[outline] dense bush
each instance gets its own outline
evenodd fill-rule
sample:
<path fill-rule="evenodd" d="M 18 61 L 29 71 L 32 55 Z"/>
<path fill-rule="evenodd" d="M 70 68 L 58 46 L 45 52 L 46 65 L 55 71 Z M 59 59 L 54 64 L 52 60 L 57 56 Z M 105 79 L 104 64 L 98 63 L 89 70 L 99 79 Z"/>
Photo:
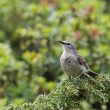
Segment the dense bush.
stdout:
<path fill-rule="evenodd" d="M 0 3 L 0 50 L 1 48 L 0 55 L 0 96 L 3 99 L 0 99 L 1 105 L 4 105 L 11 102 L 11 101 L 18 104 L 23 103 L 23 101 L 28 99 L 33 100 L 34 95 L 37 95 L 43 93 L 48 93 L 55 87 L 56 81 L 59 81 L 62 77 L 62 72 L 60 68 L 59 62 L 59 58 L 61 54 L 62 49 L 57 41 L 60 40 L 70 40 L 76 44 L 80 54 L 87 59 L 90 67 L 91 68 L 99 73 L 108 73 L 110 70 L 109 65 L 110 67 L 110 53 L 109 49 L 110 41 L 110 33 L 109 31 L 110 27 L 109 18 L 110 20 L 110 15 L 104 12 L 104 1 L 98 0 L 93 1 L 91 0 L 86 1 L 78 0 L 77 1 L 73 0 L 68 0 L 68 2 L 64 0 L 54 0 L 51 2 L 47 0 L 1 0 Z"/>
<path fill-rule="evenodd" d="M 90 77 L 85 76 L 82 80 L 77 79 L 73 79 L 70 81 L 67 79 L 63 81 L 61 81 L 59 85 L 57 85 L 56 89 L 53 90 L 50 94 L 46 95 L 39 95 L 33 103 L 24 103 L 24 104 L 20 106 L 10 105 L 6 107 L 1 108 L 0 110 L 77 110 L 75 109 L 84 110 L 92 110 L 90 104 L 93 104 L 95 102 L 100 102 L 98 103 L 103 104 L 104 107 L 106 107 L 106 103 L 110 100 L 109 94 L 110 90 L 109 84 L 110 86 L 110 76 L 106 75 L 100 75 L 95 79 Z M 102 107 L 102 109 L 100 110 L 107 110 Z"/>

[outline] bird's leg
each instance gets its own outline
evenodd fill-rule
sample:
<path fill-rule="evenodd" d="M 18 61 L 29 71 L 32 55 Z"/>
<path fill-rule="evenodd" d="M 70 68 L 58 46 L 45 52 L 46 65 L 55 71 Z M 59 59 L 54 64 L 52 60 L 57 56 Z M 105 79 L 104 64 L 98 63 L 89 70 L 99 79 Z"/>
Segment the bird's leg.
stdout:
<path fill-rule="evenodd" d="M 72 77 L 71 76 L 67 76 L 69 77 L 69 81 L 73 80 L 72 79 Z"/>

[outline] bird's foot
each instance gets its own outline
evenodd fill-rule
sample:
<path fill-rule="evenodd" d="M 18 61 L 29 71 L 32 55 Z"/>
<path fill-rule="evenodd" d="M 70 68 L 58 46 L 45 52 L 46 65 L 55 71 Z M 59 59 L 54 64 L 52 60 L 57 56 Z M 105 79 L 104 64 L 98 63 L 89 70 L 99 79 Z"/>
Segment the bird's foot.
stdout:
<path fill-rule="evenodd" d="M 73 78 L 72 76 L 68 76 L 69 80 L 68 79 L 69 82 L 78 83 L 81 81 L 79 77 Z"/>
<path fill-rule="evenodd" d="M 70 75 L 69 77 L 69 81 L 72 81 L 72 77 Z"/>

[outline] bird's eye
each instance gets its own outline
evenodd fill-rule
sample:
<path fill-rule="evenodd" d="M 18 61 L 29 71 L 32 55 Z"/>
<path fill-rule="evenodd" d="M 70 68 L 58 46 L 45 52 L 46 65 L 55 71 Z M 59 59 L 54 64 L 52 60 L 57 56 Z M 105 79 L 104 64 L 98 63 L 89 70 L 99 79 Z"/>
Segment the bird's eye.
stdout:
<path fill-rule="evenodd" d="M 67 45 L 70 45 L 70 43 L 67 43 Z"/>

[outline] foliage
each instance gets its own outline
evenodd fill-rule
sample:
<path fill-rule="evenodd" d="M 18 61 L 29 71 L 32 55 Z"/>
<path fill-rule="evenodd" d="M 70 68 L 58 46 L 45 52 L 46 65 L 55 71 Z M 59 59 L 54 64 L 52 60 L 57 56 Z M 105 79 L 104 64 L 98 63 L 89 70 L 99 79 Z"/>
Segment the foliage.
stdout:
<path fill-rule="evenodd" d="M 62 76 L 62 72 L 59 63 L 59 58 L 63 49 L 60 46 L 57 41 L 60 40 L 69 40 L 75 43 L 80 54 L 87 59 L 87 63 L 88 62 L 91 69 L 99 73 L 108 73 L 110 70 L 109 65 L 110 67 L 110 53 L 109 49 L 110 39 L 110 25 L 109 21 L 110 17 L 109 13 L 104 13 L 105 4 L 103 0 L 95 0 L 93 3 L 93 0 L 81 1 L 83 0 L 68 0 L 68 2 L 65 0 L 55 0 L 51 1 L 47 0 L 1 0 L 0 3 L 0 63 L 0 98 L 1 96 L 0 102 L 3 102 L 3 105 L 13 102 L 17 103 L 21 103 L 26 100 L 33 100 L 34 95 L 38 96 L 36 95 L 43 93 L 49 93 L 55 86 L 57 81 L 61 80 Z"/>
<path fill-rule="evenodd" d="M 108 75 L 99 75 L 96 79 L 89 77 L 86 76 L 81 79 L 73 79 L 70 81 L 67 79 L 60 82 L 56 88 L 50 94 L 46 95 L 39 95 L 33 103 L 24 103 L 24 104 L 20 106 L 10 105 L 6 107 L 0 109 L 3 110 L 32 110 L 63 110 L 71 110 L 80 108 L 81 109 L 82 107 L 82 110 L 89 110 L 86 108 L 90 108 L 90 107 L 87 103 L 83 102 L 86 101 L 90 104 L 92 104 L 97 101 L 103 104 L 109 101 L 110 99 L 108 96 L 109 96 L 110 89 L 109 84 L 110 86 L 110 76 Z"/>

